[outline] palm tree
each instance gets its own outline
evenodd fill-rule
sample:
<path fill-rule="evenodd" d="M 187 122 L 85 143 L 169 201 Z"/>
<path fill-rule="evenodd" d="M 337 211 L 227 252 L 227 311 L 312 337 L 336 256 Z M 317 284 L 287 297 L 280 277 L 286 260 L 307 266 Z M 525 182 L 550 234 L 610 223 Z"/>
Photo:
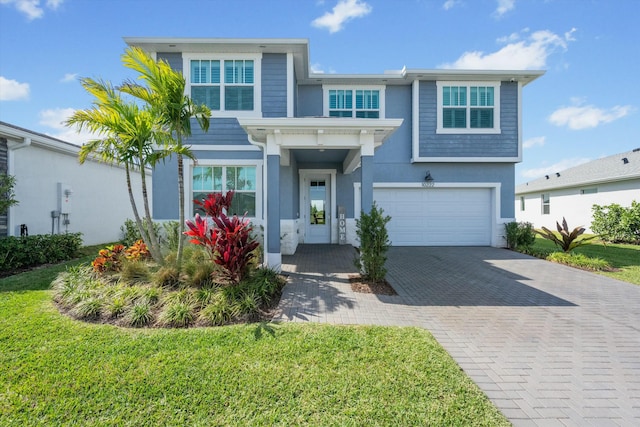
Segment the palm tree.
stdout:
<path fill-rule="evenodd" d="M 172 142 L 165 147 L 166 152 L 177 155 L 178 170 L 179 210 L 179 236 L 176 265 L 179 272 L 181 268 L 184 239 L 185 216 L 184 173 L 183 160 L 184 156 L 195 159 L 188 146 L 183 145 L 183 138 L 191 135 L 191 118 L 195 117 L 203 130 L 207 133 L 209 126 L 210 109 L 204 105 L 196 105 L 185 93 L 186 82 L 182 74 L 172 69 L 166 61 L 156 61 L 143 50 L 137 47 L 129 47 L 122 58 L 124 66 L 140 73 L 139 78 L 143 80 L 147 86 L 141 85 L 132 81 L 125 82 L 121 90 L 147 103 L 158 118 L 166 133 L 171 135 Z"/>
<path fill-rule="evenodd" d="M 158 133 L 154 117 L 148 108 L 141 108 L 134 103 L 124 101 L 114 87 L 108 82 L 84 78 L 80 83 L 88 93 L 94 96 L 93 108 L 77 111 L 64 123 L 68 126 L 76 126 L 79 131 L 85 128 L 94 133 L 105 137 L 91 140 L 80 148 L 79 160 L 82 165 L 91 154 L 102 161 L 124 165 L 128 192 L 132 208 L 137 226 L 155 261 L 161 264 L 163 260 L 158 238 L 154 230 L 149 207 L 145 166 L 153 166 L 160 158 L 160 153 L 153 151 L 153 143 L 164 139 L 165 135 Z M 139 214 L 132 189 L 130 171 L 140 168 L 146 227 L 144 226 Z"/>

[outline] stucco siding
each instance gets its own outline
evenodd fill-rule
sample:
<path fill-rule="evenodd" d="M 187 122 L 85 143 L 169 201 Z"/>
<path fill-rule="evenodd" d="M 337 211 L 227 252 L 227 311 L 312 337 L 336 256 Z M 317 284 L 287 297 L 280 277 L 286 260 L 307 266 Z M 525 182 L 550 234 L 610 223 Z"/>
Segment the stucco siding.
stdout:
<path fill-rule="evenodd" d="M 567 220 L 569 227 L 585 226 L 587 233 L 591 233 L 592 209 L 593 204 L 606 205 L 615 203 L 628 208 L 633 200 L 640 201 L 640 179 L 634 179 L 619 182 L 584 186 L 536 192 L 537 193 L 520 194 L 516 195 L 514 206 L 517 220 L 531 222 L 537 229 L 543 226 L 554 229 L 557 221 L 561 222 L 563 217 Z M 542 215 L 542 193 L 548 193 L 550 202 L 550 213 Z M 581 194 L 582 189 L 597 189 L 597 193 L 589 194 Z M 521 202 L 520 197 L 524 197 L 525 210 L 521 211 Z"/>
<path fill-rule="evenodd" d="M 7 140 L 4 138 L 0 138 L 0 174 L 6 174 L 8 170 L 8 155 Z M 7 230 L 8 222 L 8 217 L 7 212 L 0 212 L 0 237 L 7 235 L 8 229 Z"/>
<path fill-rule="evenodd" d="M 286 54 L 264 54 L 262 58 L 262 109 L 263 117 L 287 117 L 287 58 Z"/>
<path fill-rule="evenodd" d="M 134 219 L 127 190 L 124 169 L 117 167 L 91 161 L 79 166 L 76 154 L 56 152 L 32 143 L 32 145 L 12 152 L 14 169 L 17 180 L 15 190 L 19 204 L 12 208 L 12 224 L 11 235 L 20 235 L 20 224 L 27 224 L 29 234 L 50 234 L 52 230 L 51 211 L 56 211 L 60 208 L 58 183 L 66 184 L 73 192 L 62 208 L 68 212 L 70 224 L 66 227 L 61 223 L 59 229 L 57 220 L 54 221 L 54 232 L 82 232 L 84 244 L 89 245 L 113 242 L 121 238 L 121 228 L 127 218 Z M 143 212 L 140 177 L 137 173 L 132 173 L 133 194 L 137 196 L 138 212 Z M 149 197 L 152 201 L 152 177 L 148 175 Z"/>
<path fill-rule="evenodd" d="M 514 158 L 518 156 L 518 83 L 502 82 L 500 90 L 500 134 L 437 134 L 437 95 L 436 82 L 430 81 L 421 81 L 419 88 L 419 157 L 499 157 Z"/>

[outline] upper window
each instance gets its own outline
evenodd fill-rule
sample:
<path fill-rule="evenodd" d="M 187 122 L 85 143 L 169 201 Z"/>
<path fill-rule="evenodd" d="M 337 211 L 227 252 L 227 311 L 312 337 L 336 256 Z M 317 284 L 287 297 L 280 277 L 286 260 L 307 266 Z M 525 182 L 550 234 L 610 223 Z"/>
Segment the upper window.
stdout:
<path fill-rule="evenodd" d="M 207 105 L 215 116 L 217 112 L 228 112 L 236 115 L 259 110 L 259 88 L 256 83 L 259 79 L 257 63 L 257 59 L 231 58 L 206 58 L 192 57 L 186 58 L 189 84 L 188 92 L 195 103 Z"/>
<path fill-rule="evenodd" d="M 256 217 L 256 166 L 196 166 L 193 168 L 192 185 L 192 200 L 200 200 L 204 198 L 210 193 L 225 193 L 231 190 L 235 193 L 232 201 L 232 205 L 228 214 L 242 216 L 246 213 L 248 217 Z M 197 205 L 193 204 L 193 214 L 198 213 L 203 214 L 203 212 Z"/>
<path fill-rule="evenodd" d="M 384 92 L 384 87 L 367 87 L 359 88 L 351 87 L 333 86 L 324 88 L 325 100 L 324 116 L 333 117 L 362 118 L 383 118 Z"/>
<path fill-rule="evenodd" d="M 594 187 L 595 188 L 588 188 L 582 189 L 580 190 L 580 194 L 584 195 L 587 194 L 595 194 L 599 191 L 596 190 L 598 189 Z"/>
<path fill-rule="evenodd" d="M 437 82 L 437 88 L 438 118 L 437 133 L 500 133 L 499 116 L 499 95 L 500 83 Z"/>

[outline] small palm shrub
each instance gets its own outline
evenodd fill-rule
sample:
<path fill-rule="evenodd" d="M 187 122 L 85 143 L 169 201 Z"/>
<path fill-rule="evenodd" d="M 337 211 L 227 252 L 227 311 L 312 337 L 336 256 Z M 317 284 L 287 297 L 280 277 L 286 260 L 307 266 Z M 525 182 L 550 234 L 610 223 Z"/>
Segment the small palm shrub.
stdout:
<path fill-rule="evenodd" d="M 536 233 L 540 235 L 544 238 L 552 241 L 557 246 L 561 248 L 565 252 L 570 252 L 577 247 L 580 246 L 593 239 L 596 236 L 584 237 L 578 240 L 578 237 L 582 235 L 586 229 L 580 226 L 573 229 L 574 230 L 569 230 L 568 225 L 565 218 L 563 217 L 562 227 L 558 222 L 556 222 L 557 228 L 560 238 L 552 231 L 545 227 L 542 227 L 542 232 L 536 230 Z"/>
<path fill-rule="evenodd" d="M 376 283 L 384 280 L 387 272 L 385 265 L 387 259 L 386 254 L 390 246 L 390 242 L 386 226 L 392 217 L 383 215 L 383 209 L 377 207 L 375 201 L 369 214 L 362 211 L 359 219 L 356 219 L 356 233 L 360 242 L 359 257 L 355 259 L 354 264 L 362 274 L 364 278 Z"/>

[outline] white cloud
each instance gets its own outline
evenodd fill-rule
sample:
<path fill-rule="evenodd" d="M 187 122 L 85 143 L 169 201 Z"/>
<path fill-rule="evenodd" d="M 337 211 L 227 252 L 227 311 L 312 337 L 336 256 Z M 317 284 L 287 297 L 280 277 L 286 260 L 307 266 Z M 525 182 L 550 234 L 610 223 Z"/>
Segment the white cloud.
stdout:
<path fill-rule="evenodd" d="M 340 31 L 343 27 L 345 23 L 355 18 L 363 17 L 371 12 L 372 8 L 370 5 L 363 1 L 359 0 L 339 0 L 335 7 L 332 10 L 332 12 L 327 12 L 322 16 L 312 21 L 312 25 L 318 28 L 327 28 L 331 34 Z"/>
<path fill-rule="evenodd" d="M 78 74 L 76 73 L 66 73 L 60 80 L 60 82 L 65 83 L 74 82 L 77 80 L 78 76 Z"/>
<path fill-rule="evenodd" d="M 24 100 L 28 99 L 30 91 L 30 87 L 28 83 L 21 83 L 15 80 L 10 79 L 0 76 L 0 101 L 5 101 Z"/>
<path fill-rule="evenodd" d="M 7 5 L 12 5 L 20 12 L 26 15 L 27 19 L 30 21 L 40 18 L 44 15 L 44 10 L 41 6 L 41 0 L 0 0 L 0 4 Z M 55 11 L 65 0 L 46 0 L 45 5 L 48 8 Z"/>
<path fill-rule="evenodd" d="M 523 147 L 526 148 L 530 148 L 536 146 L 544 146 L 546 141 L 546 137 L 542 136 L 540 137 L 536 137 L 530 138 L 523 142 Z"/>
<path fill-rule="evenodd" d="M 515 7 L 515 0 L 497 0 L 498 5 L 496 11 L 495 9 L 494 14 L 496 17 L 500 17 Z"/>
<path fill-rule="evenodd" d="M 504 42 L 511 42 L 495 52 L 486 54 L 481 51 L 464 52 L 455 62 L 441 65 L 442 68 L 465 69 L 494 69 L 511 70 L 540 69 L 545 67 L 548 57 L 557 50 L 566 50 L 569 42 L 574 40 L 573 35 L 575 28 L 561 36 L 547 30 L 536 31 L 523 40 L 519 40 L 519 35 L 515 33 L 497 40 Z M 530 30 L 526 29 L 521 32 L 526 33 Z"/>
<path fill-rule="evenodd" d="M 85 143 L 89 140 L 99 138 L 99 136 L 86 131 L 79 132 L 73 127 L 66 127 L 64 123 L 76 110 L 72 108 L 57 108 L 44 110 L 39 113 L 39 124 L 46 126 L 53 130 L 50 132 L 44 132 L 48 135 L 61 140 L 78 145 L 81 145 Z"/>
<path fill-rule="evenodd" d="M 324 74 L 325 72 L 322 68 L 321 64 L 317 63 L 313 63 L 315 64 L 311 64 L 310 69 L 311 67 L 311 73 Z"/>
<path fill-rule="evenodd" d="M 588 158 L 569 158 L 560 161 L 551 165 L 545 166 L 538 168 L 526 169 L 521 172 L 521 176 L 528 179 L 534 179 L 539 178 L 545 175 L 550 175 L 585 163 L 592 160 Z"/>
<path fill-rule="evenodd" d="M 572 98 L 573 106 L 559 108 L 549 116 L 549 122 L 557 126 L 566 126 L 570 129 L 575 130 L 594 128 L 602 124 L 606 124 L 626 116 L 631 113 L 635 108 L 630 105 L 617 105 L 609 109 L 603 109 L 590 105 L 582 105 L 584 100 L 576 98 Z"/>
<path fill-rule="evenodd" d="M 446 0 L 442 7 L 443 7 L 444 10 L 449 10 L 458 4 L 460 4 L 460 0 Z"/>

